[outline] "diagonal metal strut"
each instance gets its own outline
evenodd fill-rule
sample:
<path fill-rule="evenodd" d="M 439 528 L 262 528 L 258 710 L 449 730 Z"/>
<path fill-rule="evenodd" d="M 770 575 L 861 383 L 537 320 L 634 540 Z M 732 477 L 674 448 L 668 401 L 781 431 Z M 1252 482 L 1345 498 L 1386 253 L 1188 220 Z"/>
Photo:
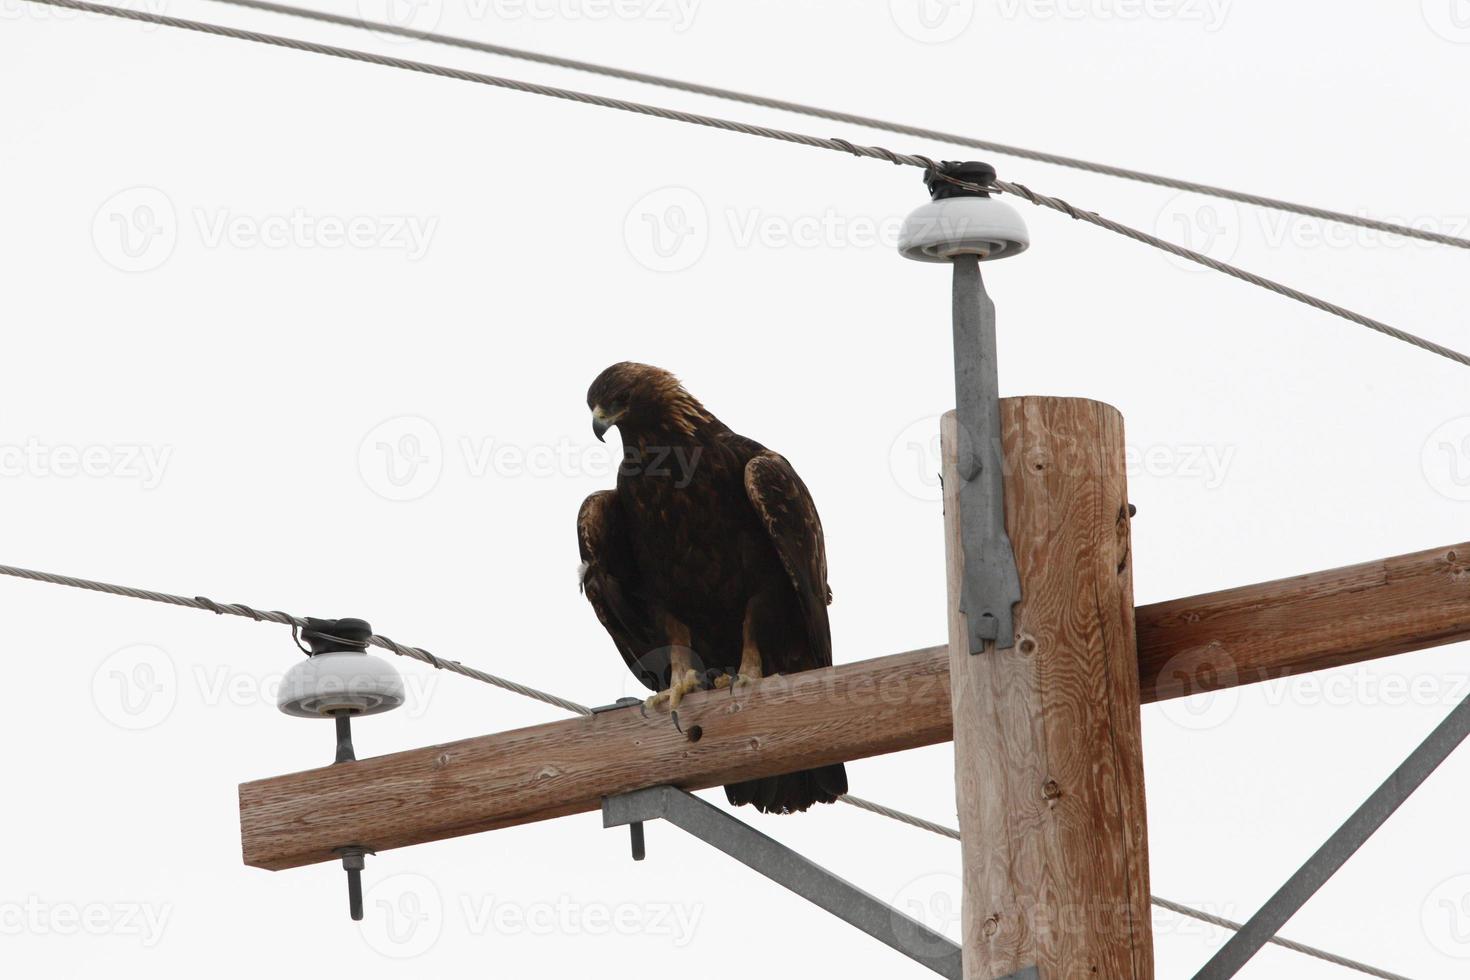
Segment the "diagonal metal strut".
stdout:
<path fill-rule="evenodd" d="M 658 786 L 603 799 L 603 823 L 606 828 L 663 818 L 788 889 L 950 980 L 962 980 L 961 951 L 957 944 L 707 802 L 672 786 Z M 1014 976 L 1019 980 L 1035 975 L 1023 972 Z"/>
<path fill-rule="evenodd" d="M 1461 702 L 1307 861 L 1196 974 L 1193 980 L 1227 980 L 1235 975 L 1276 932 L 1310 899 L 1458 746 L 1470 733 L 1470 697 Z"/>

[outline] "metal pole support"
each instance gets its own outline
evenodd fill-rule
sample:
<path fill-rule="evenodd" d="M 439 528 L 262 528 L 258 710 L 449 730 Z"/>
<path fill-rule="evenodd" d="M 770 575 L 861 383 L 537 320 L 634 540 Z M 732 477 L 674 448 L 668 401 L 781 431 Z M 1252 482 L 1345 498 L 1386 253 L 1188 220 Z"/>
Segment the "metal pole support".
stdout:
<path fill-rule="evenodd" d="M 698 838 L 946 978 L 962 980 L 961 953 L 957 944 L 714 806 L 673 786 L 659 786 L 603 799 L 603 826 L 612 827 L 663 819 Z M 1024 970 L 1015 980 L 1026 980 Z"/>
<path fill-rule="evenodd" d="M 1023 596 L 1012 544 L 1005 528 L 1003 461 L 1000 426 L 995 307 L 984 288 L 977 254 L 963 254 L 953 257 L 953 330 L 959 450 L 958 472 L 962 482 L 959 493 L 964 563 L 960 608 L 966 614 L 971 654 L 981 653 L 987 641 L 1001 650 L 1014 646 L 1013 607 Z"/>

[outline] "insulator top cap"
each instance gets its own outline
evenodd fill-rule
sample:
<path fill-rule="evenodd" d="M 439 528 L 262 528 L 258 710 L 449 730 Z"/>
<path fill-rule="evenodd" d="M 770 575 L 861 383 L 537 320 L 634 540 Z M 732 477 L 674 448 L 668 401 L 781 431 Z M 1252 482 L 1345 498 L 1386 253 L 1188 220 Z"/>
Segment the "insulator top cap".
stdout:
<path fill-rule="evenodd" d="M 961 186 L 946 178 L 984 186 L 995 179 L 995 170 L 987 164 L 976 162 L 946 162 L 936 171 L 927 171 L 925 179 L 933 199 L 914 211 L 905 220 L 899 235 L 899 252 L 907 258 L 930 262 L 947 262 L 962 254 L 973 254 L 985 261 L 1013 256 L 1029 248 L 1029 232 L 1020 214 L 1008 204 L 991 197 L 987 191 Z"/>

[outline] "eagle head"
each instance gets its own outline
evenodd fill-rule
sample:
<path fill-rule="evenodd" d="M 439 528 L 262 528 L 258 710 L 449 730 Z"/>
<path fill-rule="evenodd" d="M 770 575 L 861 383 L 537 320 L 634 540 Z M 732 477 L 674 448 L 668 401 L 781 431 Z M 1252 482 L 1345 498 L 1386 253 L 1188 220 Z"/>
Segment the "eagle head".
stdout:
<path fill-rule="evenodd" d="M 711 417 L 671 372 L 654 366 L 633 362 L 620 362 L 603 370 L 588 389 L 587 402 L 592 413 L 594 434 L 601 442 L 609 428 L 620 425 L 626 441 L 629 432 L 677 431 L 691 437 L 699 423 L 711 421 Z"/>

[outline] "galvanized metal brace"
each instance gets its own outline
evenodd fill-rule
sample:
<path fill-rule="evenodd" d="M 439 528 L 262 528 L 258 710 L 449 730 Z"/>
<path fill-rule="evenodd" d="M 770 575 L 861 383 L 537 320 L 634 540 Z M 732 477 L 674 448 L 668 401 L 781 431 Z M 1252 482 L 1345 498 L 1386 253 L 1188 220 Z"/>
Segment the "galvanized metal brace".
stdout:
<path fill-rule="evenodd" d="M 967 619 L 970 654 L 982 653 L 987 641 L 997 649 L 1011 649 L 1015 641 L 1013 606 L 1023 598 L 1013 547 L 1005 528 L 1003 467 L 1004 461 L 1000 428 L 995 305 L 985 292 L 977 255 L 963 254 L 953 258 L 953 330 L 958 430 L 958 457 L 960 521 L 964 561 L 960 606 Z"/>
<path fill-rule="evenodd" d="M 1464 699 L 1264 905 L 1235 934 L 1196 975 L 1193 980 L 1226 980 L 1234 976 L 1384 823 L 1451 753 L 1470 735 L 1470 698 Z"/>
<path fill-rule="evenodd" d="M 659 786 L 603 799 L 603 826 L 612 827 L 664 819 L 747 865 L 761 874 L 833 914 L 944 977 L 962 980 L 961 951 L 957 944 L 707 802 L 671 786 Z M 1027 976 L 1023 971 L 1014 980 L 1023 980 Z"/>

